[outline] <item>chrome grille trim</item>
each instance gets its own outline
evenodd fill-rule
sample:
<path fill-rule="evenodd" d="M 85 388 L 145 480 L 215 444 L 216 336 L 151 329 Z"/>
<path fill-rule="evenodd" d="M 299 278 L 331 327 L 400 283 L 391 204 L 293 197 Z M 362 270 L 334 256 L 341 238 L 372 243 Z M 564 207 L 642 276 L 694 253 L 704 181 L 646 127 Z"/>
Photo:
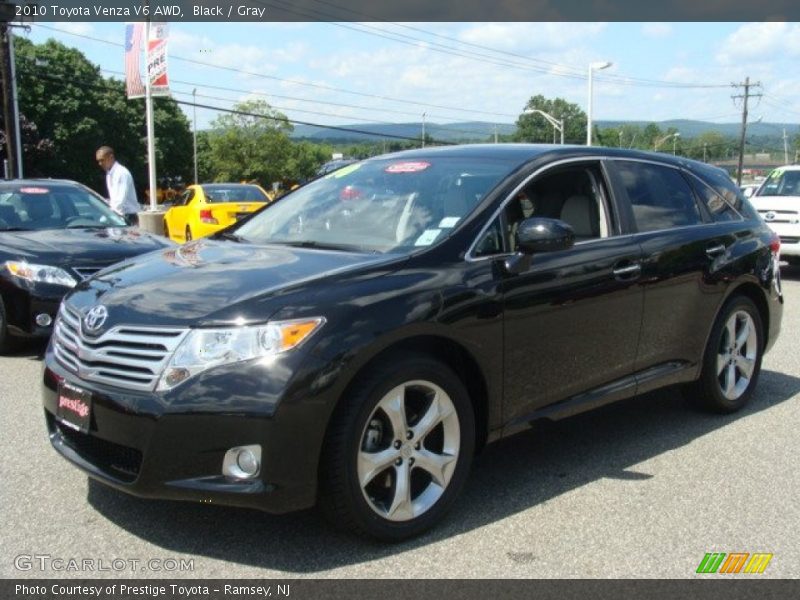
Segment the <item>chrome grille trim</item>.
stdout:
<path fill-rule="evenodd" d="M 61 366 L 82 379 L 122 388 L 143 391 L 153 391 L 168 361 L 178 346 L 189 332 L 188 328 L 163 328 L 126 325 L 118 325 L 95 338 L 85 335 L 82 330 L 80 313 L 62 303 L 56 321 L 53 334 L 54 356 Z"/>

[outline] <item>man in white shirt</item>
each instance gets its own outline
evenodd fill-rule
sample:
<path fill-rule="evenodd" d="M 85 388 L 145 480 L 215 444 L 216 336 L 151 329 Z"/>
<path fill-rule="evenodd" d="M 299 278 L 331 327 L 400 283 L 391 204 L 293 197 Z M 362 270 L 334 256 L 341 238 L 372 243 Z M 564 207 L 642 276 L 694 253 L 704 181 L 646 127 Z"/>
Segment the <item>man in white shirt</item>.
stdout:
<path fill-rule="evenodd" d="M 101 146 L 96 153 L 96 159 L 98 163 L 106 172 L 106 181 L 109 198 L 109 204 L 112 210 L 124 218 L 128 225 L 138 225 L 138 214 L 140 207 L 137 199 L 132 176 L 128 169 L 116 161 L 113 149 L 108 146 Z"/>

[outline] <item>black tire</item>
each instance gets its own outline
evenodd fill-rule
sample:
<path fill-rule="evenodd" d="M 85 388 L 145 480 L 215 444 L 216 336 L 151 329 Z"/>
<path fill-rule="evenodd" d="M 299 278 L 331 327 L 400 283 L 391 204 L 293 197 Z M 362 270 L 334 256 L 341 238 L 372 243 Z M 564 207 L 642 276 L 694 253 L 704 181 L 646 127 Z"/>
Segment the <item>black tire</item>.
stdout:
<path fill-rule="evenodd" d="M 2 297 L 0 297 L 0 355 L 5 354 L 11 350 L 13 346 L 13 339 L 8 331 L 6 311 Z"/>
<path fill-rule="evenodd" d="M 423 355 L 402 355 L 381 363 L 357 380 L 333 417 L 326 439 L 320 463 L 320 508 L 335 527 L 384 541 L 397 542 L 420 534 L 440 521 L 451 507 L 463 487 L 469 472 L 475 445 L 474 411 L 464 384 L 450 368 L 438 361 Z M 389 393 L 398 391 L 390 397 L 402 398 L 402 414 L 409 437 L 397 435 L 390 417 L 381 407 L 389 405 Z M 359 470 L 364 468 L 364 457 L 372 460 L 379 456 L 397 453 L 386 465 L 366 471 L 375 475 L 362 475 L 367 484 L 362 487 Z M 434 417 L 435 426 L 426 430 L 423 417 Z M 403 495 L 401 481 L 408 482 L 408 494 Z M 435 409 L 432 399 L 437 398 Z"/>
<path fill-rule="evenodd" d="M 753 394 L 760 373 L 764 344 L 763 326 L 760 314 L 756 306 L 748 297 L 736 296 L 727 301 L 721 310 L 714 325 L 704 354 L 702 371 L 699 380 L 687 388 L 691 399 L 707 410 L 719 413 L 731 413 L 739 410 L 747 404 Z M 730 339 L 730 329 L 736 330 L 736 335 L 743 343 Z M 752 331 L 753 335 L 744 337 L 746 327 Z"/>
<path fill-rule="evenodd" d="M 189 226 L 187 226 L 185 232 L 185 242 L 187 242 L 192 241 L 193 237 L 192 236 L 191 230 Z"/>
<path fill-rule="evenodd" d="M 163 223 L 163 233 L 166 238 L 171 239 L 170 236 L 169 227 L 167 222 L 166 219 Z"/>

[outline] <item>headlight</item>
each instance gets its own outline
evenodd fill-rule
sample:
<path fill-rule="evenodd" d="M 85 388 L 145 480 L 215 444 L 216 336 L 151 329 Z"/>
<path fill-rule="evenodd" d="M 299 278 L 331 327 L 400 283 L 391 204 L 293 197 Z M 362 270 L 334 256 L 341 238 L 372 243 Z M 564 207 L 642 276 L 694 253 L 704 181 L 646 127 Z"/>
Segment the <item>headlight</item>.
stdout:
<path fill-rule="evenodd" d="M 217 366 L 255 359 L 268 359 L 276 355 L 298 347 L 325 323 L 325 319 L 321 317 L 307 319 L 271 322 L 260 326 L 248 326 L 220 329 L 195 329 L 190 332 L 174 352 L 159 382 L 157 389 L 162 391 L 171 389 L 198 373 Z"/>
<path fill-rule="evenodd" d="M 45 283 L 70 287 L 74 287 L 77 282 L 75 278 L 61 268 L 24 262 L 6 261 L 5 266 L 12 275 L 28 281 Z"/>

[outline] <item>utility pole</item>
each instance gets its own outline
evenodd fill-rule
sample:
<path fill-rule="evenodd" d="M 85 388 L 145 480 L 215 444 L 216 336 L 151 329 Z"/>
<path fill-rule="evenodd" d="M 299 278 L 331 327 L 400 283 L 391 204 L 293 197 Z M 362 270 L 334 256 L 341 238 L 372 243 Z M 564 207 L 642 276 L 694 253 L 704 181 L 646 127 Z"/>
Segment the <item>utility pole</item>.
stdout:
<path fill-rule="evenodd" d="M 750 97 L 761 97 L 763 94 L 752 94 L 750 90 L 753 87 L 761 87 L 761 82 L 751 84 L 748 76 L 743 84 L 732 84 L 736 88 L 744 87 L 744 94 L 731 97 L 735 100 L 740 98 L 743 99 L 743 104 L 742 123 L 739 148 L 737 179 L 737 185 L 741 185 L 743 166 L 743 162 L 748 110 L 748 101 Z"/>
<path fill-rule="evenodd" d="M 704 142 L 703 147 L 703 162 L 707 162 L 707 148 L 708 144 Z"/>
<path fill-rule="evenodd" d="M 784 152 L 784 164 L 788 164 L 788 140 L 785 126 L 783 129 Z"/>
<path fill-rule="evenodd" d="M 18 121 L 14 118 L 12 74 L 10 45 L 11 31 L 10 23 L 3 20 L 0 24 L 0 85 L 2 89 L 2 103 L 6 145 L 6 157 L 8 164 L 7 174 L 12 178 L 19 175 L 17 140 Z"/>

